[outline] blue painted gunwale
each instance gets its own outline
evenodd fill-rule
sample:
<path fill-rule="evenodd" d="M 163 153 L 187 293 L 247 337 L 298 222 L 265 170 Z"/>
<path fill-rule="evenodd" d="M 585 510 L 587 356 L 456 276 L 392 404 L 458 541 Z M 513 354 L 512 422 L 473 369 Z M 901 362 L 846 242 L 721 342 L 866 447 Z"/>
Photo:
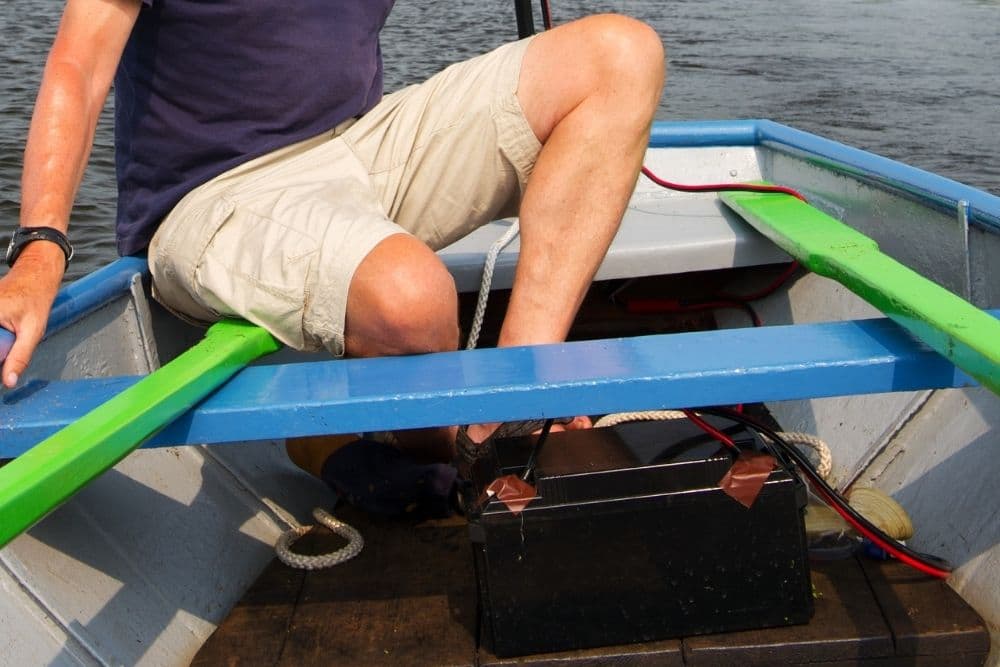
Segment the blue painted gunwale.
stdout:
<path fill-rule="evenodd" d="M 814 162 L 825 169 L 835 171 L 917 200 L 938 210 L 956 214 L 959 202 L 966 201 L 969 206 L 969 223 L 1000 234 L 1000 198 L 950 179 L 871 153 L 768 120 L 741 120 L 655 123 L 651 132 L 650 147 L 759 146 L 786 153 Z"/>
<path fill-rule="evenodd" d="M 974 383 L 945 359 L 888 320 L 881 319 L 688 333 L 501 349 L 487 349 L 404 357 L 333 360 L 245 368 L 218 391 L 152 439 L 149 445 L 212 443 L 543 417 L 807 398 L 968 386 Z M 139 380 L 138 376 L 56 382 L 28 386 L 7 396 L 0 418 L 0 457 L 13 457 Z M 1000 319 L 1000 309 L 990 313 Z"/>

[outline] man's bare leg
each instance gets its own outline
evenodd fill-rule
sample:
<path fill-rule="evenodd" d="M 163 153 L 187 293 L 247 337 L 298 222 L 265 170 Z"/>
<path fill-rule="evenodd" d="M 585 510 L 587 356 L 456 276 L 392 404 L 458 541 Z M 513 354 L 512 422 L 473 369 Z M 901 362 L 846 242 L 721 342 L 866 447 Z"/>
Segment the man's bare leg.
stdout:
<path fill-rule="evenodd" d="M 517 95 L 531 127 L 543 145 L 520 207 L 521 247 L 510 303 L 500 334 L 499 346 L 538 344 L 563 341 L 591 282 L 617 230 L 640 169 L 664 78 L 663 50 L 659 37 L 641 22 L 619 16 L 594 16 L 563 26 L 537 36 L 525 54 Z M 469 435 L 476 442 L 492 432 L 494 424 L 470 426 Z"/>
<path fill-rule="evenodd" d="M 457 349 L 459 340 L 458 305 L 457 293 L 453 278 L 436 254 L 416 238 L 404 235 L 394 235 L 379 243 L 356 270 L 349 292 L 345 328 L 345 353 L 354 357 L 365 357 L 450 351 Z M 449 461 L 453 458 L 454 428 L 404 430 L 396 433 L 398 445 L 426 461 Z"/>

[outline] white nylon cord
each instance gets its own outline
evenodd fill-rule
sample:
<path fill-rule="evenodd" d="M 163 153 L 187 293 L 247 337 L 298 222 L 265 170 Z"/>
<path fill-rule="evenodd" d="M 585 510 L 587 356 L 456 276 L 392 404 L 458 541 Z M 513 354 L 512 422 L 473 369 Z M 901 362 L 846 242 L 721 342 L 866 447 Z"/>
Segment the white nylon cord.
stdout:
<path fill-rule="evenodd" d="M 828 480 L 832 469 L 832 457 L 830 448 L 824 441 L 816 436 L 810 434 L 799 432 L 778 432 L 777 434 L 783 439 L 790 444 L 802 445 L 813 449 L 817 454 L 819 461 L 816 467 L 818 473 L 824 480 Z"/>
<path fill-rule="evenodd" d="M 510 243 L 519 233 L 519 222 L 515 220 L 507 231 L 491 245 L 485 261 L 479 294 L 473 320 L 470 326 L 470 331 L 466 348 L 470 350 L 476 347 L 483 322 L 496 262 L 500 251 Z"/>
<path fill-rule="evenodd" d="M 362 550 L 364 543 L 362 536 L 356 529 L 337 519 L 321 508 L 315 508 L 312 513 L 317 522 L 325 526 L 335 533 L 348 540 L 348 544 L 341 548 L 330 553 L 313 556 L 297 554 L 291 551 L 291 545 L 297 540 L 310 531 L 313 526 L 304 526 L 287 530 L 279 538 L 275 546 L 277 557 L 288 566 L 299 569 L 312 570 L 323 569 L 340 564 L 357 556 Z"/>
<path fill-rule="evenodd" d="M 655 421 L 679 419 L 686 418 L 683 412 L 678 410 L 665 410 L 661 411 L 648 411 L 615 413 L 606 415 L 597 420 L 594 424 L 594 428 L 607 427 L 623 423 L 639 421 Z"/>

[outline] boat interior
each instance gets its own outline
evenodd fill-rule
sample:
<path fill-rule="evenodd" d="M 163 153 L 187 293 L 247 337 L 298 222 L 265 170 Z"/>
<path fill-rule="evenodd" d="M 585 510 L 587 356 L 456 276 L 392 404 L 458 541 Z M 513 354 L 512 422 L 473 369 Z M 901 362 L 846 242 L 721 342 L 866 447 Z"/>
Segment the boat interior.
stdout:
<path fill-rule="evenodd" d="M 1000 472 L 1000 396 L 835 280 L 802 270 L 786 271 L 791 258 L 712 193 L 674 193 L 641 178 L 612 249 L 598 273 L 569 343 L 533 348 L 491 349 L 518 256 L 516 239 L 499 252 L 479 349 L 394 359 L 341 359 L 282 350 L 246 368 L 0 551 L 0 631 L 12 664 L 218 664 L 615 664 L 624 659 L 643 664 L 996 664 L 1000 633 L 1000 530 L 991 491 Z M 273 544 L 287 529 L 313 523 L 311 509 L 337 502 L 328 486 L 290 461 L 283 442 L 291 438 L 533 418 L 734 404 L 754 405 L 784 430 L 816 434 L 831 445 L 833 487 L 875 486 L 903 504 L 917 529 L 913 542 L 956 566 L 946 586 L 895 563 L 854 559 L 810 564 L 816 611 L 809 625 L 677 638 L 523 658 L 499 658 L 483 643 L 474 569 L 464 518 L 416 523 L 386 522 L 345 510 L 368 544 L 360 557 L 328 572 L 304 574 L 273 560 Z M 998 319 L 1000 316 L 1000 198 L 768 121 L 660 123 L 655 127 L 645 165 L 661 177 L 683 183 L 767 181 L 795 187 L 816 208 L 873 239 L 884 253 Z M 0 394 L 0 459 L 14 459 L 200 341 L 205 331 L 171 317 L 150 298 L 145 261 L 134 257 L 119 260 L 63 289 L 53 311 L 48 334 L 23 384 Z M 486 254 L 513 222 L 501 219 L 440 252 L 462 294 L 463 323 L 471 320 Z M 781 284 L 745 307 L 686 308 L 731 295 L 755 295 L 779 280 Z M 327 549 L 337 539 L 317 530 L 300 548 Z"/>

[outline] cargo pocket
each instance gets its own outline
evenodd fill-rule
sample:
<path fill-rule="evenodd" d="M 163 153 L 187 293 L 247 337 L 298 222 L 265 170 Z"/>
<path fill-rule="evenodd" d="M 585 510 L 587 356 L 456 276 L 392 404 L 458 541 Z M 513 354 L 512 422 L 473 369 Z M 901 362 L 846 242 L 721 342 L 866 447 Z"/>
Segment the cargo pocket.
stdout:
<path fill-rule="evenodd" d="M 239 317 L 265 328 L 286 344 L 296 349 L 307 349 L 302 325 L 306 285 L 319 249 L 316 240 L 296 229 L 282 224 L 272 218 L 258 215 L 238 206 L 224 223 L 216 230 L 195 270 L 196 297 L 207 307 L 223 315 Z"/>
<path fill-rule="evenodd" d="M 226 199 L 216 198 L 202 205 L 179 205 L 160 226 L 149 247 L 149 264 L 152 277 L 152 294 L 155 299 L 175 315 L 193 324 L 204 325 L 218 320 L 221 316 L 219 312 L 205 304 L 198 296 L 196 272 L 207 247 L 220 227 L 228 221 L 235 209 L 235 205 Z"/>

